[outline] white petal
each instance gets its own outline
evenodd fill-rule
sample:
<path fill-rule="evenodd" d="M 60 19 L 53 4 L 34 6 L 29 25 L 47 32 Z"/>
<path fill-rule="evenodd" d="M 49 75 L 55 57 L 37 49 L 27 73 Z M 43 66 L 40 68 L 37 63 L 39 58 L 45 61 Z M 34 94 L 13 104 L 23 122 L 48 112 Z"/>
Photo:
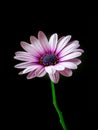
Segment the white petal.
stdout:
<path fill-rule="evenodd" d="M 60 70 L 60 74 L 62 74 L 64 76 L 68 77 L 72 76 L 72 70 L 66 68 L 65 70 L 61 71 Z"/>
<path fill-rule="evenodd" d="M 62 63 L 57 63 L 59 64 L 54 65 L 55 70 L 56 70 L 60 71 L 65 69 L 65 68 Z"/>
<path fill-rule="evenodd" d="M 61 62 L 62 66 L 64 66 L 64 68 L 75 69 L 77 69 L 77 65 L 71 62 Z"/>
<path fill-rule="evenodd" d="M 79 41 L 75 40 L 77 41 L 74 41 L 63 49 L 60 53 L 59 56 L 62 57 L 68 54 L 69 53 L 73 52 L 74 50 L 80 46 L 79 43 Z"/>
<path fill-rule="evenodd" d="M 49 40 L 50 48 L 52 52 L 54 52 L 57 46 L 58 35 L 56 33 L 52 35 Z"/>
<path fill-rule="evenodd" d="M 43 68 L 40 68 L 37 72 L 37 69 L 35 72 L 38 78 L 39 77 L 43 77 L 46 73 L 45 68 L 41 67 Z"/>
<path fill-rule="evenodd" d="M 52 74 L 49 74 L 49 76 L 52 82 L 57 83 L 59 82 L 59 77 L 60 79 L 59 74 L 60 73 L 56 72 Z"/>
<path fill-rule="evenodd" d="M 31 47 L 32 45 L 34 49 L 35 47 L 35 50 L 42 53 L 43 51 L 44 53 L 44 49 L 39 41 L 36 37 L 32 36 L 30 37 Z"/>
<path fill-rule="evenodd" d="M 67 44 L 71 38 L 71 35 L 69 35 L 65 37 L 58 43 L 56 51 L 56 54 L 60 52 Z"/>
<path fill-rule="evenodd" d="M 50 48 L 49 45 L 48 40 L 45 34 L 41 31 L 39 31 L 38 34 L 38 38 L 45 51 L 47 51 L 48 52 Z"/>
<path fill-rule="evenodd" d="M 15 59 L 23 61 L 36 62 L 38 62 L 38 59 L 32 56 L 33 57 L 29 56 L 31 57 L 25 56 L 14 56 L 14 60 Z"/>
<path fill-rule="evenodd" d="M 31 79 L 35 77 L 42 77 L 46 74 L 45 70 L 41 65 L 39 68 L 34 70 L 35 71 L 31 71 L 27 76 L 27 79 Z"/>
<path fill-rule="evenodd" d="M 72 53 L 67 55 L 59 59 L 59 61 L 63 61 L 75 58 L 80 56 L 81 55 L 83 54 L 80 52 L 74 52 Z"/>
<path fill-rule="evenodd" d="M 82 49 L 74 49 L 74 52 L 79 52 L 84 53 L 84 50 Z"/>
<path fill-rule="evenodd" d="M 27 75 L 27 79 L 31 79 L 36 77 L 35 71 L 36 70 L 32 71 Z"/>
<path fill-rule="evenodd" d="M 76 58 L 69 60 L 68 61 L 73 63 L 77 65 L 79 65 L 81 62 L 81 60 Z"/>
<path fill-rule="evenodd" d="M 37 57 L 41 55 L 29 44 L 25 42 L 22 42 L 20 43 L 23 49 L 28 52 L 32 54 L 32 55 Z"/>
<path fill-rule="evenodd" d="M 18 75 L 23 75 L 23 70 L 19 72 Z"/>
<path fill-rule="evenodd" d="M 45 71 L 49 74 L 55 73 L 56 71 L 52 65 L 51 66 L 47 66 L 45 67 Z"/>
<path fill-rule="evenodd" d="M 28 62 L 22 62 L 24 63 L 20 63 L 16 65 L 15 64 L 15 68 L 27 68 L 27 67 L 32 65 L 32 63 Z"/>
<path fill-rule="evenodd" d="M 30 66 L 23 70 L 23 74 L 27 73 L 31 71 L 33 71 L 41 66 L 39 65 L 34 65 Z"/>
<path fill-rule="evenodd" d="M 18 51 L 14 53 L 16 54 L 14 55 L 19 56 L 31 56 L 31 54 L 23 51 Z"/>

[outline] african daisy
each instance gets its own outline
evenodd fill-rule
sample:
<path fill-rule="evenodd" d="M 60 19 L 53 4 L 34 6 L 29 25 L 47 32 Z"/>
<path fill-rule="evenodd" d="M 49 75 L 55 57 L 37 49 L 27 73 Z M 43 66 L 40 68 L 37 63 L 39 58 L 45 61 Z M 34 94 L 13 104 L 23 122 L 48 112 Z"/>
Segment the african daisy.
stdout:
<path fill-rule="evenodd" d="M 57 83 L 59 82 L 60 74 L 64 76 L 68 77 L 72 76 L 72 70 L 77 69 L 77 67 L 81 62 L 81 60 L 76 57 L 78 57 L 82 55 L 83 51 L 82 49 L 78 49 L 80 45 L 78 40 L 75 40 L 70 42 L 71 36 L 71 35 L 66 36 L 62 37 L 58 40 L 58 36 L 56 33 L 50 36 L 49 40 L 48 40 L 45 34 L 41 31 L 39 31 L 38 34 L 38 38 L 34 37 L 36 36 L 31 36 L 30 39 L 30 44 L 26 42 L 21 41 L 21 47 L 26 51 L 20 51 L 16 52 L 14 58 L 23 62 L 16 65 L 15 64 L 15 68 L 24 69 L 18 74 L 24 74 L 28 73 L 27 78 L 27 79 L 31 79 L 35 77 L 42 77 L 46 75 L 47 72 L 52 82 Z"/>

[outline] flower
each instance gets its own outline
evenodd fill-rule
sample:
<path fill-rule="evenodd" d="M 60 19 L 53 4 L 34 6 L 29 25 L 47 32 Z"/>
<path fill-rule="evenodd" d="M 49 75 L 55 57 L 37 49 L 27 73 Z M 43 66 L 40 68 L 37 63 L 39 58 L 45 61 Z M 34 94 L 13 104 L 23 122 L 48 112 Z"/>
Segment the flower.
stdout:
<path fill-rule="evenodd" d="M 81 62 L 81 60 L 77 58 L 77 57 L 81 56 L 84 51 L 82 49 L 78 49 L 79 45 L 79 41 L 77 40 L 76 40 L 69 42 L 71 38 L 71 35 L 66 36 L 62 37 L 58 40 L 58 36 L 56 33 L 50 36 L 49 42 L 45 34 L 41 31 L 39 31 L 38 34 L 38 38 L 34 37 L 36 36 L 31 36 L 30 39 L 31 44 L 28 43 L 23 41 L 20 43 L 22 48 L 26 51 L 20 51 L 16 52 L 14 58 L 23 62 L 16 65 L 15 64 L 15 68 L 24 69 L 18 74 L 24 74 L 28 73 L 27 78 L 27 79 L 31 79 L 35 77 L 42 77 L 46 75 L 47 72 L 50 78 L 54 83 L 58 83 L 59 82 L 60 74 L 64 76 L 68 77 L 72 76 L 72 70 L 77 69 L 77 64 L 78 66 Z"/>

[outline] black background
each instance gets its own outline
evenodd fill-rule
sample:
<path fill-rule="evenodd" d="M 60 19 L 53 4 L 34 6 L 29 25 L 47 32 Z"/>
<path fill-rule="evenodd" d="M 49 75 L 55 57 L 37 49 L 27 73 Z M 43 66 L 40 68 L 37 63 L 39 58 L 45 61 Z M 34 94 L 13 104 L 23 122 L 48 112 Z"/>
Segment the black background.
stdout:
<path fill-rule="evenodd" d="M 59 107 L 63 114 L 68 130 L 80 130 L 92 128 L 96 127 L 98 121 L 94 118 L 97 117 L 97 104 L 98 100 L 97 91 L 97 64 L 98 66 L 97 49 L 97 19 L 98 15 L 96 7 L 92 5 L 81 3 L 74 4 L 74 3 L 59 2 L 53 3 L 48 1 L 45 3 L 28 3 L 30 2 L 21 3 L 17 2 L 9 4 L 5 10 L 2 15 L 2 20 L 1 28 L 4 28 L 0 33 L 4 34 L 1 50 L 1 57 L 3 56 L 1 63 L 2 66 L 0 71 L 4 73 L 1 74 L 1 99 L 2 115 L 2 123 L 4 128 L 6 127 L 12 129 L 20 129 L 24 128 L 29 129 L 41 129 L 46 130 L 51 129 L 62 130 L 59 120 L 58 116 L 52 104 L 52 99 L 50 83 L 48 76 L 41 78 L 35 78 L 31 80 L 26 80 L 26 75 L 18 76 L 19 70 L 14 68 L 15 64 L 20 63 L 13 59 L 14 53 L 19 50 L 23 50 L 20 46 L 20 41 L 25 41 L 29 42 L 30 35 L 35 35 L 36 37 L 39 30 L 43 30 L 48 37 L 53 33 L 58 33 L 59 37 L 63 35 L 72 35 L 72 40 L 76 39 L 80 41 L 81 48 L 86 52 L 80 57 L 82 61 L 77 70 L 73 71 L 73 76 L 69 78 L 63 77 L 61 76 L 59 83 L 55 85 L 57 99 Z"/>

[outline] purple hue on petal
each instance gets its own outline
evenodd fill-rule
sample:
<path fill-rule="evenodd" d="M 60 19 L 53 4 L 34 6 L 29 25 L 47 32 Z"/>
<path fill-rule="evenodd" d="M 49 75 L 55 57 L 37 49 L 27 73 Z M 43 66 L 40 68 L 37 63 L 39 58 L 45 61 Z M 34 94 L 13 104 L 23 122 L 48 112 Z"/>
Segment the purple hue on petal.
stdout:
<path fill-rule="evenodd" d="M 56 51 L 56 54 L 60 52 L 67 44 L 71 38 L 71 35 L 69 35 L 65 37 L 58 43 Z"/>
<path fill-rule="evenodd" d="M 73 63 L 77 65 L 79 65 L 81 62 L 81 60 L 76 58 L 72 59 L 71 59 L 67 61 L 68 63 L 68 61 Z"/>
<path fill-rule="evenodd" d="M 36 48 L 33 48 L 30 44 L 25 42 L 22 42 L 20 43 L 22 48 L 26 51 L 30 53 L 34 56 L 37 57 L 41 55 L 34 49 Z"/>
<path fill-rule="evenodd" d="M 28 72 L 27 79 L 31 79 L 36 77 L 35 70 L 31 71 L 29 74 Z"/>
<path fill-rule="evenodd" d="M 22 51 L 19 51 L 15 52 L 15 55 L 18 56 L 31 56 L 31 54 L 27 52 Z"/>
<path fill-rule="evenodd" d="M 73 41 L 75 42 L 70 42 L 72 43 L 67 46 L 60 52 L 59 57 L 62 57 L 72 52 L 77 48 L 80 46 L 79 43 L 79 41 Z"/>
<path fill-rule="evenodd" d="M 74 52 L 79 52 L 84 53 L 84 50 L 82 49 L 74 49 L 73 53 Z"/>
<path fill-rule="evenodd" d="M 33 36 L 30 37 L 31 46 L 33 46 L 36 51 L 42 53 L 46 52 L 45 51 L 41 44 L 37 38 Z"/>
<path fill-rule="evenodd" d="M 37 77 L 43 77 L 46 73 L 45 68 L 43 67 L 41 68 L 37 71 L 36 69 L 36 73 Z"/>
<path fill-rule="evenodd" d="M 79 45 L 80 47 L 79 41 L 75 40 L 76 41 L 69 42 L 71 38 L 71 35 L 61 37 L 58 41 L 58 36 L 55 32 L 49 39 L 49 43 L 45 34 L 41 31 L 39 31 L 38 34 L 38 40 L 35 36 L 31 36 L 30 39 L 31 44 L 30 44 L 26 42 L 21 42 L 21 47 L 26 51 L 20 51 L 16 52 L 14 58 L 18 60 L 25 61 L 14 66 L 16 67 L 14 68 L 25 69 L 21 71 L 20 70 L 19 75 L 26 74 L 28 73 L 27 78 L 27 79 L 31 79 L 37 77 L 42 77 L 46 75 L 47 72 L 50 78 L 54 83 L 58 83 L 59 82 L 60 74 L 64 76 L 68 77 L 72 76 L 72 71 L 73 69 L 77 69 L 77 64 L 78 66 L 81 62 L 81 60 L 77 58 L 77 57 L 81 56 L 84 51 L 82 49 L 78 49 Z"/>
<path fill-rule="evenodd" d="M 17 74 L 19 75 L 23 75 L 24 74 L 23 71 L 21 71 Z"/>
<path fill-rule="evenodd" d="M 61 63 L 57 63 L 59 64 L 54 65 L 55 70 L 60 71 L 65 69 L 65 66 Z"/>
<path fill-rule="evenodd" d="M 25 69 L 24 70 L 23 72 L 24 74 L 30 72 L 30 71 L 34 71 L 36 69 L 40 67 L 40 65 L 34 65 L 30 66 Z"/>
<path fill-rule="evenodd" d="M 57 83 L 59 82 L 59 77 L 60 79 L 59 73 L 56 71 L 55 73 L 49 74 L 49 76 L 52 82 Z"/>
<path fill-rule="evenodd" d="M 14 56 L 14 60 L 15 59 L 23 61 L 28 61 L 31 62 L 29 61 L 34 62 L 38 62 L 38 59 L 32 56 L 28 57 L 29 56 Z"/>
<path fill-rule="evenodd" d="M 45 34 L 41 31 L 39 31 L 38 34 L 38 38 L 41 44 L 46 52 L 49 52 L 50 47 L 49 46 L 48 40 Z"/>
<path fill-rule="evenodd" d="M 64 66 L 64 68 L 75 69 L 77 69 L 77 65 L 75 63 L 69 62 L 61 62 L 62 66 Z"/>
<path fill-rule="evenodd" d="M 57 46 L 58 35 L 56 33 L 52 35 L 49 40 L 49 44 L 50 46 L 51 52 L 54 52 Z"/>
<path fill-rule="evenodd" d="M 46 73 L 44 68 L 40 66 L 39 68 L 32 71 L 27 75 L 27 79 L 31 79 L 35 77 L 43 77 Z"/>
<path fill-rule="evenodd" d="M 80 52 L 74 52 L 72 53 L 67 55 L 59 59 L 59 61 L 63 61 L 75 58 L 80 56 L 81 55 L 83 54 Z"/>
<path fill-rule="evenodd" d="M 72 76 L 72 70 L 71 70 L 67 68 L 65 70 L 61 71 L 60 70 L 60 74 L 62 74 L 64 76 L 68 77 Z"/>
<path fill-rule="evenodd" d="M 47 66 L 45 67 L 45 71 L 49 74 L 55 73 L 56 71 L 52 65 L 51 66 Z"/>
<path fill-rule="evenodd" d="M 26 68 L 32 65 L 31 62 L 22 62 L 24 63 L 20 63 L 16 65 L 15 64 L 15 68 Z"/>

